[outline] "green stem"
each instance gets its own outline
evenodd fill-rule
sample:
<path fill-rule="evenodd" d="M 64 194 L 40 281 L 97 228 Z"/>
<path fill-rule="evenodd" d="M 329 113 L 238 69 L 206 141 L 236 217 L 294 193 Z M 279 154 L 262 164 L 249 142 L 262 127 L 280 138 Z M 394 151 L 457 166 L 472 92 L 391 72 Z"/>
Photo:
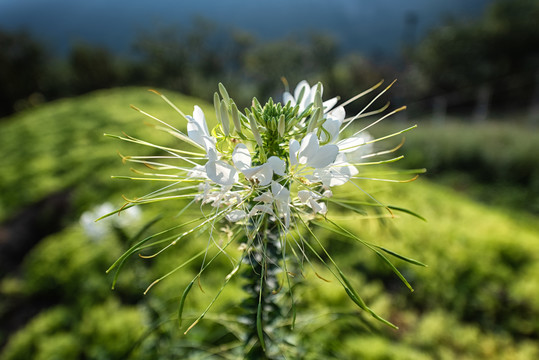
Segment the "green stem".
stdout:
<path fill-rule="evenodd" d="M 244 312 L 242 320 L 247 325 L 247 332 L 245 340 L 245 346 L 246 350 L 245 359 L 272 359 L 272 355 L 277 344 L 274 343 L 277 324 L 284 314 L 277 301 L 276 294 L 279 289 L 279 282 L 277 276 L 281 269 L 279 265 L 282 256 L 280 239 L 278 226 L 274 222 L 266 221 L 259 229 L 258 234 L 249 250 L 249 255 L 245 257 L 244 262 L 247 266 L 243 267 L 243 277 L 246 281 L 243 290 L 248 294 L 242 305 Z"/>

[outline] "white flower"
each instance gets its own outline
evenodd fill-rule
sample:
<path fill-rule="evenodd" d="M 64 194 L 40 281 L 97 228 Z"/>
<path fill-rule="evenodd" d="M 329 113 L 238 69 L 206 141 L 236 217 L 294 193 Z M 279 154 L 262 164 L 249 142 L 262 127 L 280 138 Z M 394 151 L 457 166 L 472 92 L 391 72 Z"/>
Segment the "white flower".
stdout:
<path fill-rule="evenodd" d="M 368 143 L 373 139 L 371 135 L 367 132 L 363 132 L 360 136 L 356 136 L 341 140 L 337 144 L 341 153 L 347 153 L 347 158 L 354 162 L 361 162 L 363 157 L 368 154 L 372 153 L 372 144 Z"/>
<path fill-rule="evenodd" d="M 241 220 L 245 218 L 248 215 L 244 212 L 246 211 L 236 209 L 231 211 L 226 215 L 226 219 L 231 222 L 236 222 Z"/>
<path fill-rule="evenodd" d="M 241 203 L 242 201 L 242 196 L 241 192 L 236 191 L 232 191 L 232 186 L 231 185 L 219 187 L 213 187 L 208 180 L 204 183 L 199 185 L 198 189 L 200 193 L 195 196 L 195 201 L 200 201 L 204 204 L 212 204 L 212 206 L 217 207 L 223 205 L 228 206 Z"/>
<path fill-rule="evenodd" d="M 301 203 L 307 205 L 316 213 L 327 214 L 327 207 L 325 203 L 315 201 L 322 198 L 322 196 L 311 191 L 307 190 L 300 190 L 297 195 Z"/>
<path fill-rule="evenodd" d="M 264 204 L 256 204 L 258 205 L 254 205 L 248 215 L 249 218 L 259 214 L 264 214 L 275 215 L 271 206 L 272 205 Z"/>
<path fill-rule="evenodd" d="M 205 166 L 206 173 L 208 178 L 217 184 L 226 186 L 234 184 L 238 181 L 238 175 L 236 169 L 231 165 L 224 161 L 218 160 L 217 155 L 215 151 L 211 151 L 207 154 L 209 159 Z"/>
<path fill-rule="evenodd" d="M 219 160 L 220 155 L 216 150 L 216 139 L 210 135 L 203 111 L 200 107 L 195 105 L 194 109 L 193 116 L 187 115 L 188 122 L 187 126 L 188 132 L 188 136 L 191 140 L 205 149 L 208 160 L 204 167 L 196 166 L 187 176 L 196 177 L 208 178 L 217 184 L 226 186 L 231 185 L 238 181 L 238 175 L 236 169 L 226 162 Z"/>
<path fill-rule="evenodd" d="M 257 180 L 261 186 L 267 186 L 272 180 L 274 173 L 281 176 L 285 175 L 286 164 L 285 161 L 275 156 L 271 156 L 267 161 L 267 162 L 259 166 L 251 167 L 252 161 L 248 148 L 243 144 L 238 144 L 235 148 L 232 157 L 235 167 L 242 172 L 247 179 L 252 180 Z"/>
<path fill-rule="evenodd" d="M 285 227 L 288 228 L 290 224 L 290 193 L 289 189 L 274 181 L 271 184 L 271 190 L 274 200 L 275 205 L 277 209 L 278 215 L 284 217 L 285 222 L 284 223 Z"/>
<path fill-rule="evenodd" d="M 211 148 L 214 152 L 215 150 L 216 139 L 211 136 L 208 129 L 204 114 L 202 110 L 199 106 L 195 105 L 194 108 L 193 116 L 187 115 L 188 122 L 187 127 L 188 133 L 188 137 L 196 143 L 201 146 L 206 150 L 206 153 L 210 152 Z"/>
<path fill-rule="evenodd" d="M 331 187 L 343 185 L 347 182 L 354 176 L 358 174 L 357 168 L 346 161 L 346 155 L 342 153 L 339 153 L 336 158 L 335 162 L 324 168 L 316 169 L 311 175 L 305 176 L 312 182 L 320 182 L 327 187 Z"/>
<path fill-rule="evenodd" d="M 339 150 L 338 146 L 333 144 L 323 145 L 325 146 L 319 146 L 319 141 L 314 131 L 306 135 L 302 140 L 300 145 L 298 141 L 294 139 L 290 141 L 289 149 L 290 151 L 290 162 L 291 166 L 299 164 L 304 164 L 313 168 L 323 168 L 334 162 L 338 154 Z"/>
<path fill-rule="evenodd" d="M 294 91 L 294 96 L 287 91 L 283 93 L 283 102 L 285 106 L 289 101 L 293 107 L 299 105 L 299 113 L 303 112 L 307 107 L 313 103 L 317 88 L 318 84 L 312 87 L 311 88 L 307 81 L 303 80 L 296 87 Z M 326 112 L 333 108 L 338 101 L 337 96 L 331 99 L 324 102 L 323 103 L 324 112 Z M 323 95 L 323 87 L 320 83 L 321 92 Z"/>
<path fill-rule="evenodd" d="M 144 114 L 167 127 L 157 127 L 173 135 L 195 149 L 174 148 L 153 144 L 127 136 L 118 138 L 154 148 L 163 153 L 146 156 L 122 156 L 123 160 L 145 165 L 153 171 L 138 171 L 133 180 L 152 180 L 166 185 L 148 194 L 128 201 L 127 206 L 171 200 L 187 201 L 180 215 L 195 202 L 209 211 L 203 211 L 202 215 L 181 225 L 197 224 L 181 233 L 145 244 L 137 243 L 128 251 L 132 254 L 169 240 L 169 245 L 160 248 L 152 257 L 177 243 L 180 238 L 208 231 L 208 248 L 202 259 L 201 271 L 194 279 L 200 279 L 201 273 L 213 260 L 208 249 L 215 246 L 218 255 L 222 254 L 234 262 L 235 255 L 226 248 L 237 239 L 249 240 L 234 268 L 225 278 L 227 282 L 238 271 L 245 255 L 259 262 L 261 279 L 266 279 L 269 267 L 281 267 L 281 259 L 267 258 L 274 255 L 266 245 L 281 246 L 283 254 L 290 248 L 295 255 L 306 255 L 305 244 L 311 251 L 323 245 L 319 242 L 314 248 L 309 244 L 311 236 L 302 231 L 302 226 L 309 227 L 309 222 L 328 213 L 328 201 L 344 208 L 354 208 L 361 205 L 346 202 L 347 194 L 333 198 L 333 188 L 351 182 L 359 188 L 355 181 L 369 179 L 367 175 L 359 177 L 357 167 L 364 158 L 387 154 L 397 149 L 372 153 L 373 138 L 363 131 L 403 108 L 397 109 L 346 138 L 343 132 L 357 119 L 382 112 L 386 108 L 365 112 L 384 90 L 356 115 L 347 119 L 344 107 L 379 86 L 382 82 L 338 106 L 336 97 L 323 102 L 323 86 L 319 83 L 312 87 L 305 81 L 301 81 L 292 93 L 283 93 L 283 103 L 276 103 L 271 99 L 263 106 L 254 97 L 250 107 L 242 113 L 221 83 L 214 96 L 214 107 L 219 124 L 210 132 L 202 109 L 195 105 L 192 116 L 188 116 L 160 94 L 187 122 L 187 134 L 140 110 Z M 99 215 L 82 214 L 81 225 L 95 236 L 102 236 L 107 229 L 94 226 L 93 219 Z M 228 237 L 226 244 L 213 238 L 220 228 Z M 360 165 L 376 165 L 394 161 L 398 158 L 368 162 Z M 283 273 L 290 274 L 285 266 L 289 257 L 282 256 Z M 346 291 L 356 301 L 355 291 L 344 284 Z M 344 234 L 344 229 L 339 224 L 331 222 L 331 226 L 343 229 L 334 231 Z M 378 139 L 383 140 L 406 130 Z M 218 223 L 226 221 L 225 227 L 220 227 Z M 339 272 L 340 282 L 345 277 Z M 315 232 L 309 231 L 316 241 Z M 374 246 L 368 246 L 380 254 Z"/>
<path fill-rule="evenodd" d="M 330 142 L 334 142 L 338 138 L 340 129 L 343 122 L 345 118 L 345 111 L 343 107 L 339 106 L 326 114 L 326 119 L 322 126 L 329 134 L 329 139 L 324 131 L 321 134 L 321 141 Z"/>

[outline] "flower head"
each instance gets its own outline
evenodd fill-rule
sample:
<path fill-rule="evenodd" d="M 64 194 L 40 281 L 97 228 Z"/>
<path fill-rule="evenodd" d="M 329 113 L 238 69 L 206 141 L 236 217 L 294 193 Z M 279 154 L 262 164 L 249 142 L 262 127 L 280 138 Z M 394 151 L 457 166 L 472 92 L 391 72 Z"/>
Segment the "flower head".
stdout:
<path fill-rule="evenodd" d="M 125 160 L 144 164 L 163 173 L 142 173 L 149 180 L 169 181 L 170 185 L 138 199 L 129 200 L 129 206 L 171 199 L 188 199 L 210 207 L 211 215 L 204 214 L 195 229 L 215 229 L 215 223 L 222 222 L 240 237 L 244 234 L 251 243 L 268 228 L 268 223 L 275 224 L 283 241 L 292 236 L 292 244 L 306 240 L 294 239 L 293 230 L 331 215 L 331 206 L 352 207 L 346 201 L 335 196 L 337 188 L 348 183 L 362 191 L 359 182 L 373 178 L 360 169 L 368 165 L 384 164 L 400 159 L 375 159 L 398 149 L 374 152 L 373 144 L 406 131 L 411 128 L 380 138 L 374 138 L 365 130 L 403 108 L 397 109 L 358 130 L 355 126 L 358 119 L 379 113 L 387 108 L 365 112 L 375 100 L 389 88 L 381 92 L 360 112 L 347 117 L 345 107 L 350 101 L 338 104 L 338 97 L 323 101 L 323 86 L 319 83 L 312 87 L 305 81 L 301 81 L 292 93 L 284 91 L 282 104 L 271 99 L 263 106 L 254 97 L 251 107 L 242 113 L 221 83 L 214 97 L 214 107 L 218 125 L 210 131 L 203 110 L 195 105 L 192 115 L 186 115 L 174 106 L 186 122 L 187 134 L 151 116 L 166 126 L 165 130 L 192 147 L 188 150 L 178 149 L 152 144 L 129 137 L 119 138 L 153 147 L 165 153 L 161 156 L 140 156 L 124 157 Z M 217 245 L 221 253 L 226 253 L 226 246 Z M 365 95 L 378 87 L 380 83 L 360 95 Z M 352 290 L 347 288 L 347 292 L 355 302 Z M 164 95 L 158 94 L 167 102 L 172 105 Z M 386 181 L 400 181 L 393 179 L 375 179 Z M 374 206 L 384 206 L 375 200 Z M 345 230 L 339 229 L 340 234 L 347 234 Z M 191 229 L 178 237 L 190 234 Z"/>

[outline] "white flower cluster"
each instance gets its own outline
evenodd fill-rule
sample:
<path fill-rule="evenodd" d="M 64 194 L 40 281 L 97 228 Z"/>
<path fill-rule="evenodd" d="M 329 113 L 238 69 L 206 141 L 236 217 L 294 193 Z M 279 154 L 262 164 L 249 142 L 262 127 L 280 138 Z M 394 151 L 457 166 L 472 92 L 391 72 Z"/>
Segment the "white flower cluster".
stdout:
<path fill-rule="evenodd" d="M 296 258 L 307 257 L 305 250 L 317 252 L 300 231 L 294 232 L 290 230 L 313 225 L 323 226 L 321 221 L 308 222 L 326 216 L 325 222 L 337 233 L 360 242 L 379 255 L 411 290 L 411 287 L 383 253 L 420 265 L 418 261 L 406 258 L 379 246 L 365 242 L 327 217 L 329 203 L 359 212 L 361 206 L 383 206 L 392 214 L 391 209 L 372 198 L 373 204 L 332 195 L 336 187 L 351 183 L 361 190 L 358 182 L 367 179 L 400 182 L 415 180 L 381 179 L 358 169 L 360 166 L 384 164 L 399 160 L 402 156 L 374 161 L 370 158 L 394 152 L 400 145 L 392 149 L 374 152 L 373 144 L 412 129 L 416 126 L 378 138 L 372 138 L 366 130 L 405 107 L 393 110 L 355 132 L 345 132 L 355 120 L 384 112 L 390 104 L 375 110 L 368 109 L 392 84 L 379 93 L 357 114 L 347 117 L 345 106 L 378 88 L 382 82 L 347 101 L 340 103 L 338 97 L 323 101 L 323 86 L 319 83 L 312 87 L 305 81 L 301 81 L 292 93 L 284 91 L 282 103 L 276 103 L 271 99 L 263 106 L 254 97 L 251 107 L 240 112 L 222 84 L 214 95 L 214 105 L 218 125 L 209 130 L 203 110 L 195 105 L 193 115 L 186 115 L 163 95 L 156 92 L 187 121 L 187 133 L 139 109 L 134 108 L 159 123 L 156 127 L 183 141 L 180 148 L 157 145 L 128 136 L 115 138 L 158 149 L 160 153 L 144 156 L 123 156 L 123 160 L 146 165 L 151 171 L 135 170 L 137 177 L 120 177 L 129 179 L 156 181 L 170 184 L 143 196 L 131 200 L 113 214 L 140 204 L 169 200 L 190 200 L 180 213 L 196 202 L 201 205 L 201 216 L 169 229 L 174 230 L 182 226 L 192 226 L 182 233 L 155 240 L 149 237 L 134 245 L 111 266 L 120 268 L 127 257 L 137 252 L 156 246 L 163 247 L 154 254 L 142 257 L 153 257 L 199 229 L 209 231 L 208 247 L 204 253 L 200 272 L 185 290 L 180 307 L 194 282 L 211 262 L 220 254 L 226 254 L 236 266 L 225 278 L 224 286 L 238 270 L 244 260 L 259 268 L 256 272 L 263 279 L 269 279 L 267 266 L 278 267 L 282 264 L 283 273 L 289 279 L 286 249 L 290 248 Z M 318 256 L 321 262 L 337 276 L 350 298 L 361 308 L 383 322 L 388 323 L 366 306 L 343 273 L 331 259 L 331 266 Z M 226 251 L 228 245 L 239 239 L 242 243 L 242 256 L 235 260 Z M 226 222 L 222 232 L 229 238 L 226 242 L 217 241 L 213 238 L 217 222 Z M 191 261 L 193 257 L 150 285 L 147 291 L 156 283 Z M 211 258 L 208 251 L 211 245 L 217 248 L 217 255 Z M 314 241 L 323 248 L 315 234 L 311 232 Z M 401 172 L 408 175 L 418 170 Z M 262 289 L 258 280 L 255 288 Z M 202 314 L 187 331 L 201 319 Z M 293 250 L 297 244 L 299 251 Z"/>
<path fill-rule="evenodd" d="M 306 81 L 301 81 L 292 93 L 284 91 L 282 103 L 274 103 L 271 98 L 263 107 L 254 97 L 251 107 L 242 113 L 227 92 L 223 85 L 219 83 L 219 93 L 214 93 L 214 107 L 218 123 L 213 129 L 209 130 L 204 112 L 199 106 L 195 106 L 192 115 L 186 115 L 161 94 L 157 93 L 187 121 L 187 134 L 180 130 L 136 108 L 135 109 L 164 125 L 160 128 L 194 147 L 194 152 L 156 145 L 130 137 L 116 137 L 121 139 L 156 148 L 167 153 L 163 156 L 126 156 L 124 160 L 143 164 L 152 169 L 162 170 L 163 174 L 138 172 L 148 177 L 132 179 L 168 181 L 172 184 L 146 196 L 129 201 L 128 207 L 139 204 L 164 200 L 188 198 L 214 207 L 214 214 L 204 224 L 209 225 L 215 221 L 226 220 L 231 223 L 250 224 L 255 231 L 267 216 L 286 231 L 297 224 L 294 220 L 303 215 L 302 221 L 317 215 L 325 216 L 328 211 L 327 202 L 333 195 L 333 188 L 361 178 L 357 166 L 366 165 L 365 159 L 390 151 L 373 153 L 372 143 L 397 134 L 393 134 L 380 139 L 373 139 L 366 130 L 371 126 L 404 108 L 399 108 L 346 137 L 344 132 L 355 120 L 385 111 L 387 105 L 377 110 L 365 112 L 391 85 L 381 92 L 360 112 L 347 118 L 345 108 L 349 103 L 377 88 L 382 82 L 340 105 L 338 98 L 322 101 L 323 87 L 321 83 L 311 87 Z M 385 161 L 378 161 L 370 164 L 381 164 Z"/>
<path fill-rule="evenodd" d="M 345 111 L 343 106 L 336 107 L 337 97 L 324 102 L 321 107 L 317 107 L 317 99 L 321 97 L 323 89 L 321 85 L 311 87 L 305 80 L 297 85 L 293 95 L 287 92 L 283 94 L 283 106 L 296 107 L 299 115 L 309 110 L 312 118 L 302 117 L 294 127 L 288 127 L 288 133 L 282 130 L 277 132 L 280 139 L 279 148 L 287 148 L 288 152 L 280 156 L 272 155 L 262 163 L 253 165 L 253 152 L 260 142 L 237 139 L 230 156 L 219 152 L 216 147 L 218 140 L 209 132 L 204 113 L 197 105 L 192 116 L 187 116 L 188 138 L 205 150 L 206 164 L 197 165 L 188 173 L 188 177 L 204 179 L 199 187 L 200 193 L 197 199 L 215 206 L 227 206 L 231 209 L 226 215 L 227 221 L 236 222 L 261 214 L 268 214 L 282 218 L 285 228 L 290 227 L 291 208 L 298 210 L 302 207 L 308 206 L 315 213 L 325 214 L 328 208 L 322 199 L 332 196 L 331 187 L 343 185 L 359 173 L 350 159 L 359 162 L 362 156 L 369 152 L 370 135 L 365 132 L 346 138 L 340 139 L 340 132 L 345 122 Z M 253 130 L 251 121 L 251 132 L 260 132 L 260 126 Z M 291 197 L 291 188 L 298 191 Z M 221 117 L 221 123 L 228 120 Z M 310 131 L 299 131 L 307 128 Z"/>

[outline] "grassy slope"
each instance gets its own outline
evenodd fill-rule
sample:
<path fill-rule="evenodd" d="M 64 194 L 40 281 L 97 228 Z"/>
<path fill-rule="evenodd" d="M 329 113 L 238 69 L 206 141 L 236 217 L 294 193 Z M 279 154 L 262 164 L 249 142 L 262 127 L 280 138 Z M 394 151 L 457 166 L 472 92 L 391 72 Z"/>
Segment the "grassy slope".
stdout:
<path fill-rule="evenodd" d="M 157 96 L 148 92 L 143 88 L 124 88 L 97 92 L 76 98 L 56 101 L 3 120 L 0 124 L 0 144 L 3 155 L 0 159 L 2 174 L 0 181 L 0 219 L 4 219 L 22 206 L 38 200 L 50 193 L 71 187 L 77 187 L 76 196 L 85 196 L 80 202 L 84 204 L 102 202 L 108 195 L 101 192 L 110 190 L 111 184 L 109 176 L 117 171 L 120 163 L 115 153 L 124 149 L 126 145 L 119 141 L 104 137 L 104 133 L 119 134 L 125 132 L 134 136 L 145 134 L 145 139 L 155 139 L 153 131 L 148 131 L 142 124 L 150 120 L 128 107 L 132 104 L 176 126 L 184 126 L 185 121 Z M 176 94 L 170 94 L 171 99 L 181 104 L 186 113 L 191 113 L 197 100 Z M 206 111 L 211 117 L 212 111 Z"/>
<path fill-rule="evenodd" d="M 342 319 L 315 331 L 305 326 L 307 346 L 341 358 L 427 358 L 431 356 L 471 358 L 524 358 L 539 351 L 537 345 L 531 345 L 530 340 L 539 336 L 539 326 L 534 319 L 539 318 L 539 229 L 535 218 L 479 205 L 446 188 L 423 181 L 379 188 L 376 196 L 382 201 L 412 209 L 428 218 L 427 224 L 404 214 L 389 223 L 395 225 L 383 230 L 374 221 L 360 221 L 345 213 L 342 222 L 366 239 L 381 243 L 430 265 L 425 269 L 398 264 L 417 290 L 410 295 L 384 265 L 359 245 L 321 235 L 355 280 L 370 303 L 402 328 L 400 332 L 355 336 L 362 330 Z M 0 180 L 0 219 L 6 218 L 19 208 L 50 193 L 70 186 L 74 187 L 78 212 L 104 201 L 118 202 L 120 193 L 140 194 L 145 191 L 133 190 L 142 184 L 109 180 L 109 175 L 127 173 L 114 152 L 134 148 L 102 136 L 104 132 L 119 134 L 123 131 L 151 140 L 156 134 L 141 125 L 145 118 L 127 106 L 133 104 L 172 123 L 182 123 L 181 118 L 167 107 L 158 97 L 138 87 L 97 92 L 77 98 L 59 101 L 21 114 L 0 123 L 0 148 L 8 156 L 0 158 L 3 175 Z M 0 289 L 3 295 L 14 292 L 21 296 L 32 296 L 32 289 L 23 283 L 33 275 L 47 272 L 48 281 L 66 287 L 66 292 L 79 292 L 91 298 L 95 292 L 105 299 L 108 291 L 98 281 L 108 282 L 99 271 L 119 250 L 116 242 L 111 249 L 98 247 L 103 255 L 89 256 L 95 245 L 74 245 L 82 235 L 76 225 L 48 239 L 31 253 L 25 264 L 26 278 L 4 280 Z M 311 286 L 302 288 L 300 299 L 309 310 L 304 313 L 349 309 L 349 301 L 336 282 L 325 283 L 310 275 L 305 282 Z M 155 288 L 155 296 L 166 300 L 178 296 L 178 284 L 171 280 Z M 153 275 L 140 270 L 146 281 L 170 269 L 177 260 L 167 256 L 155 265 Z M 80 287 L 80 261 L 86 271 L 96 271 L 92 283 L 100 289 Z M 188 113 L 192 111 L 195 100 L 171 93 L 170 98 Z M 67 263 L 74 274 L 51 270 L 60 263 Z M 332 331 L 346 346 L 338 346 L 326 336 Z M 102 315 L 103 308 L 117 309 L 118 304 L 109 302 L 98 309 Z M 13 282 L 22 281 L 21 292 L 13 291 Z M 209 301 L 208 295 L 200 293 L 194 299 Z M 88 255 L 82 260 L 77 260 L 79 249 Z M 188 281 L 189 275 L 178 274 L 177 280 Z M 134 283 L 133 274 L 128 273 L 126 283 Z M 63 257 L 62 252 L 70 246 L 71 255 Z M 211 114 L 213 109 L 205 107 L 206 114 Z M 330 279 L 321 267 L 320 274 Z"/>

